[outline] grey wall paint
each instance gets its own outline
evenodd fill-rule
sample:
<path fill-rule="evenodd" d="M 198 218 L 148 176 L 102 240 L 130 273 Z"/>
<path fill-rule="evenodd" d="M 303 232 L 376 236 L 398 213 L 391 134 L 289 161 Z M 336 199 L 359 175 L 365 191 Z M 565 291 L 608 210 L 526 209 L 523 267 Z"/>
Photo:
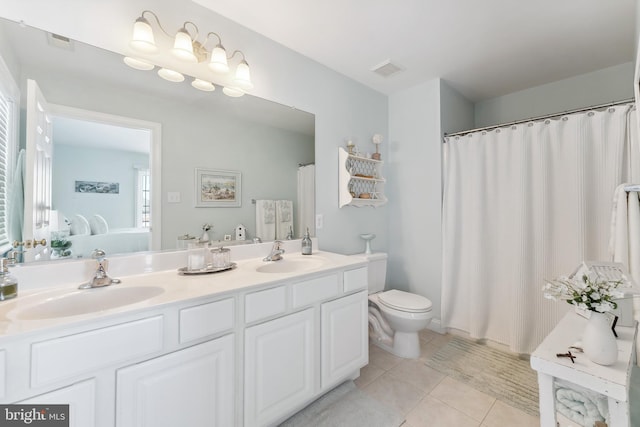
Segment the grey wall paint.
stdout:
<path fill-rule="evenodd" d="M 439 318 L 440 272 L 441 257 L 440 244 L 440 176 L 441 172 L 440 153 L 440 79 L 435 79 L 389 96 L 389 122 L 390 136 L 388 185 L 390 242 L 387 287 L 397 288 L 423 295 L 431 299 L 434 304 L 434 315 Z"/>
<path fill-rule="evenodd" d="M 475 127 L 482 127 L 535 117 L 580 108 L 626 99 L 633 98 L 633 79 L 635 66 L 633 62 L 622 64 L 520 91 L 476 103 L 475 108 Z"/>
<path fill-rule="evenodd" d="M 53 208 L 69 218 L 76 214 L 82 214 L 89 220 L 94 214 L 99 214 L 104 217 L 108 224 L 110 229 L 135 227 L 135 187 L 137 176 L 137 171 L 134 166 L 149 168 L 149 156 L 142 153 L 82 147 L 58 144 L 54 138 L 54 149 L 52 173 L 52 200 Z M 110 182 L 119 183 L 119 194 L 79 193 L 75 192 L 75 180 Z"/>
<path fill-rule="evenodd" d="M 435 79 L 390 96 L 389 101 L 390 156 L 389 193 L 390 215 L 389 221 L 390 243 L 387 285 L 413 292 L 427 297 L 433 302 L 434 324 L 437 328 L 440 315 L 442 252 L 441 247 L 442 136 L 444 132 L 452 132 L 473 126 L 473 105 L 441 79 Z"/>

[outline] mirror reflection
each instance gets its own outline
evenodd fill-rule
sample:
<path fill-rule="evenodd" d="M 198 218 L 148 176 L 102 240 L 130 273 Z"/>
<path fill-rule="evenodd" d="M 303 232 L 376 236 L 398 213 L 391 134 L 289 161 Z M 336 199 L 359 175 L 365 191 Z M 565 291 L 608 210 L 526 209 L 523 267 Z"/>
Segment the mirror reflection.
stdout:
<path fill-rule="evenodd" d="M 43 205 L 47 210 L 30 230 L 27 220 L 37 217 L 25 208 L 22 240 L 36 238 L 39 230 L 60 239 L 55 245 L 72 245 L 56 251 L 54 258 L 85 256 L 98 246 L 109 254 L 154 249 L 174 249 L 184 242 L 185 236 L 233 244 L 259 237 L 264 241 L 276 238 L 301 237 L 308 225 L 313 235 L 314 167 L 314 157 L 314 118 L 311 114 L 248 95 L 238 98 L 228 98 L 221 91 L 203 92 L 195 90 L 188 82 L 170 83 L 159 78 L 155 72 L 136 71 L 126 66 L 119 55 L 2 19 L 0 52 L 21 91 L 21 148 L 29 149 L 27 80 L 35 81 L 48 105 L 52 123 L 51 202 Z M 209 196 L 214 185 L 227 186 L 228 176 L 238 176 L 236 203 L 228 207 L 223 203 L 197 203 L 205 190 Z M 208 179 L 198 177 L 197 170 L 206 170 Z"/>

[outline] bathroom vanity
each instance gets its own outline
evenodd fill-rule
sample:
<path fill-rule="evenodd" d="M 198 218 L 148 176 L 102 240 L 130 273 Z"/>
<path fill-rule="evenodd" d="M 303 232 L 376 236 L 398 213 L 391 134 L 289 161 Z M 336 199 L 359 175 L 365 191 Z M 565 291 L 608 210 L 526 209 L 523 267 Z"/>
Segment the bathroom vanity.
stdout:
<path fill-rule="evenodd" d="M 0 304 L 0 401 L 6 403 L 70 403 L 71 425 L 79 427 L 101 426 L 260 426 L 277 424 L 343 381 L 359 375 L 359 369 L 368 363 L 367 304 L 367 278 L 366 259 L 316 251 L 311 257 L 287 253 L 282 261 L 266 263 L 260 258 L 234 259 L 238 267 L 220 274 L 179 276 L 176 269 L 120 277 L 123 283 L 100 289 L 76 290 L 78 284 L 19 293 L 18 298 Z"/>

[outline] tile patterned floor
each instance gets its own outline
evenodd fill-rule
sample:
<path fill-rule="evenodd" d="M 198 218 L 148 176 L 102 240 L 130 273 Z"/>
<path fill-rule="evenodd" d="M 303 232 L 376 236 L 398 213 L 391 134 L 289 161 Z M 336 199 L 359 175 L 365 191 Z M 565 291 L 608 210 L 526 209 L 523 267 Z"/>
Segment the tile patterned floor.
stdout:
<path fill-rule="evenodd" d="M 425 329 L 420 335 L 421 354 L 419 359 L 413 360 L 399 358 L 373 345 L 369 346 L 369 364 L 361 370 L 361 375 L 355 382 L 359 388 L 375 399 L 401 412 L 407 418 L 402 427 L 503 427 L 507 426 L 530 427 L 539 427 L 539 419 L 510 406 L 506 403 L 474 389 L 425 365 L 424 361 L 450 339 L 452 335 L 442 335 Z"/>

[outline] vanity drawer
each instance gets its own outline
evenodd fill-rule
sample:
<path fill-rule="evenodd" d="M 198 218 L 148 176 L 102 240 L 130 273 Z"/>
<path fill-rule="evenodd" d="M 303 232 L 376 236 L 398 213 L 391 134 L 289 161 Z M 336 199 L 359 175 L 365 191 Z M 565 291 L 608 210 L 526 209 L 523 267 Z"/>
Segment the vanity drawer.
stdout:
<path fill-rule="evenodd" d="M 296 283 L 292 285 L 292 302 L 293 308 L 301 307 L 325 300 L 333 297 L 339 295 L 339 283 L 337 274 L 321 277 Z"/>
<path fill-rule="evenodd" d="M 261 320 L 273 316 L 286 313 L 286 286 L 280 286 L 274 288 L 258 291 L 245 295 L 245 323 L 249 323 Z"/>
<path fill-rule="evenodd" d="M 35 387 L 52 382 L 95 370 L 112 364 L 155 353 L 161 350 L 163 345 L 163 316 L 156 316 L 148 318 L 68 336 L 34 343 L 31 350 L 31 386 Z"/>
<path fill-rule="evenodd" d="M 368 277 L 367 273 L 368 271 L 367 267 L 357 268 L 358 269 L 349 270 L 344 272 L 343 289 L 344 293 L 349 292 L 356 290 L 363 289 L 367 288 L 368 284 Z"/>
<path fill-rule="evenodd" d="M 234 325 L 234 297 L 222 300 L 191 307 L 180 310 L 179 319 L 180 317 L 179 336 L 180 344 L 206 337 L 232 329 Z"/>

